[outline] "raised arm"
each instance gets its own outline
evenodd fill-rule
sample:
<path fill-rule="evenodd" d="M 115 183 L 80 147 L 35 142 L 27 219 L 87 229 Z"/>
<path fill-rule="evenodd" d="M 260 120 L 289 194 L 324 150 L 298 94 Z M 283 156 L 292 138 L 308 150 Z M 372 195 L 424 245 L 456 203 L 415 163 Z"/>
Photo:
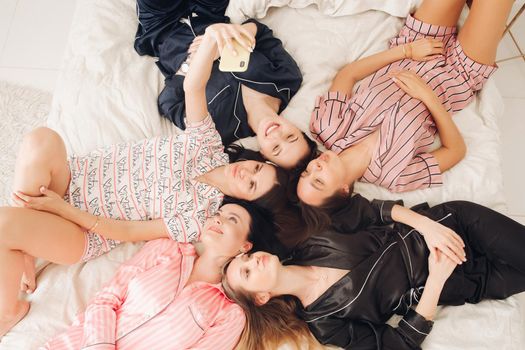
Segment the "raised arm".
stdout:
<path fill-rule="evenodd" d="M 394 80 L 398 85 L 402 89 L 409 95 L 414 98 L 421 100 L 426 105 L 433 117 L 439 133 L 442 145 L 441 147 L 430 153 L 435 157 L 441 172 L 448 170 L 464 158 L 466 151 L 466 146 L 463 138 L 459 130 L 453 121 L 450 113 L 448 113 L 432 89 L 416 74 L 410 71 L 403 71 L 395 75 Z"/>
<path fill-rule="evenodd" d="M 185 101 L 187 122 L 189 125 L 197 123 L 203 120 L 208 114 L 206 95 L 206 86 L 210 77 L 212 66 L 218 50 L 220 52 L 225 45 L 231 47 L 232 38 L 234 38 L 242 45 L 251 50 L 255 42 L 254 35 L 255 30 L 254 25 L 243 26 L 239 25 L 218 23 L 208 27 L 196 50 L 192 55 L 189 69 L 184 80 Z"/>
<path fill-rule="evenodd" d="M 430 60 L 436 55 L 443 54 L 443 42 L 439 40 L 424 38 L 419 40 L 409 43 L 403 45 L 395 46 L 389 49 L 373 55 L 355 61 L 344 66 L 337 74 L 333 81 L 329 91 L 338 91 L 346 94 L 351 95 L 355 83 L 385 66 L 396 61 L 406 58 L 410 58 L 414 60 L 421 61 Z"/>

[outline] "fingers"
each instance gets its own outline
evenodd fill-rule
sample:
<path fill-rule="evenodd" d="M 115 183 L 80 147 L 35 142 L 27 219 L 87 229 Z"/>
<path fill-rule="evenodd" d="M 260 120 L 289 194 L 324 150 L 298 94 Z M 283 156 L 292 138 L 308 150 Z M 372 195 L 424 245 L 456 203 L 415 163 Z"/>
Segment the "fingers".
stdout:
<path fill-rule="evenodd" d="M 398 76 L 396 76 L 392 78 L 392 79 L 396 85 L 397 85 L 404 91 L 408 93 L 409 90 L 410 92 L 410 89 L 406 84 L 404 80 L 405 78 Z"/>
<path fill-rule="evenodd" d="M 444 42 L 442 40 L 436 39 L 431 39 L 431 44 L 432 42 L 433 47 L 444 47 Z"/>
<path fill-rule="evenodd" d="M 434 55 L 443 55 L 444 53 L 444 48 L 442 47 L 433 47 L 431 51 L 431 54 Z"/>
<path fill-rule="evenodd" d="M 251 52 L 253 52 L 252 43 L 243 35 L 239 32 L 234 32 L 233 34 L 236 41 L 244 48 L 248 51 Z"/>
<path fill-rule="evenodd" d="M 232 38 L 228 36 L 223 38 L 226 44 L 225 45 L 232 53 L 235 56 L 239 55 L 238 54 L 234 47 Z"/>
<path fill-rule="evenodd" d="M 233 28 L 231 33 L 234 38 L 235 38 L 240 45 L 250 52 L 253 52 L 253 48 L 255 47 L 255 39 L 251 33 L 245 27 L 241 26 L 235 26 L 237 27 Z"/>
<path fill-rule="evenodd" d="M 19 191 L 17 191 L 13 193 L 18 199 L 23 201 L 27 203 L 28 202 L 30 202 L 31 198 L 31 196 L 29 196 Z"/>
<path fill-rule="evenodd" d="M 427 56 L 421 59 L 423 61 L 429 61 L 440 57 L 441 56 L 443 55 L 441 54 L 437 54 L 433 55 Z"/>
<path fill-rule="evenodd" d="M 455 263 L 459 265 L 463 263 L 462 258 L 461 258 L 449 247 L 445 245 L 441 247 L 440 248 L 442 253 L 445 255 Z"/>
<path fill-rule="evenodd" d="M 239 30 L 249 41 L 252 48 L 255 46 L 255 39 L 251 32 L 244 27 L 240 25 Z"/>
<path fill-rule="evenodd" d="M 462 238 L 455 232 L 451 230 L 450 231 L 450 236 L 455 240 L 464 248 L 465 246 L 465 244 Z"/>
<path fill-rule="evenodd" d="M 454 254 L 460 262 L 458 262 L 455 258 L 454 260 L 459 264 L 466 261 L 465 251 L 464 251 L 463 247 L 460 246 L 458 242 L 450 238 L 449 242 L 448 242 L 447 246 Z"/>
<path fill-rule="evenodd" d="M 11 195 L 11 199 L 15 206 L 20 207 L 24 207 L 26 206 L 26 202 L 15 193 L 12 193 Z"/>
<path fill-rule="evenodd" d="M 223 36 L 217 35 L 216 38 L 217 46 L 219 53 L 223 53 L 222 52 L 224 48 L 225 43 L 222 37 Z"/>

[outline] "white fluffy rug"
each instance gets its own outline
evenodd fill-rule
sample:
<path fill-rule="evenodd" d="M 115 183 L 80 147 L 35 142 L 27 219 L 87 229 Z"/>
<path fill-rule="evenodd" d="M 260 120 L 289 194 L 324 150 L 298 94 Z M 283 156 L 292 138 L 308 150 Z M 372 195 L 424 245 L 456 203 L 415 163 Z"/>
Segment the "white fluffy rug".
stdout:
<path fill-rule="evenodd" d="M 16 85 L 0 81 L 0 206 L 7 205 L 10 193 L 18 148 L 24 134 L 36 127 L 45 124 L 50 107 L 52 96 L 50 93 L 35 89 Z"/>

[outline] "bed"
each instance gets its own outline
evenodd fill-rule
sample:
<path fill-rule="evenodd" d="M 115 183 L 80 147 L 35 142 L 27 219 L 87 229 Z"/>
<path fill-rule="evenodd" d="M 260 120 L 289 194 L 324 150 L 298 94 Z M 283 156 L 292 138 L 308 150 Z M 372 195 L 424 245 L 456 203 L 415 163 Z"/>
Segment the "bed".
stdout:
<path fill-rule="evenodd" d="M 69 152 L 85 153 L 96 147 L 113 143 L 178 132 L 172 124 L 158 115 L 156 99 L 164 83 L 153 58 L 138 56 L 133 49 L 133 40 L 137 24 L 134 0 L 78 0 L 62 70 L 56 87 L 48 124 L 63 136 Z M 227 11 L 233 21 L 241 21 L 249 16 L 257 17 L 271 27 L 297 61 L 304 76 L 304 84 L 285 111 L 285 116 L 306 131 L 315 96 L 324 92 L 338 69 L 348 62 L 384 49 L 388 40 L 398 32 L 408 11 L 416 5 L 416 0 L 377 1 L 307 0 L 234 0 Z M 491 78 L 474 103 L 454 117 L 467 142 L 468 154 L 461 163 L 445 174 L 445 185 L 439 188 L 420 190 L 399 195 L 371 185 L 357 184 L 356 191 L 369 198 L 402 198 L 408 206 L 425 201 L 434 204 L 453 199 L 472 200 L 500 211 L 505 210 L 501 169 L 498 122 L 503 110 L 502 100 Z M 86 264 L 60 266 L 39 262 L 38 289 L 29 298 L 32 302 L 30 313 L 0 342 L 0 350 L 34 349 L 68 326 L 102 284 L 110 278 L 118 265 L 138 250 L 141 244 L 124 244 L 108 254 Z M 423 344 L 423 349 L 525 349 L 525 314 L 519 306 L 525 303 L 525 293 L 501 301 L 486 301 L 476 305 L 442 308 L 438 314 L 433 331 Z M 252 145 L 254 140 L 247 140 L 246 145 Z"/>

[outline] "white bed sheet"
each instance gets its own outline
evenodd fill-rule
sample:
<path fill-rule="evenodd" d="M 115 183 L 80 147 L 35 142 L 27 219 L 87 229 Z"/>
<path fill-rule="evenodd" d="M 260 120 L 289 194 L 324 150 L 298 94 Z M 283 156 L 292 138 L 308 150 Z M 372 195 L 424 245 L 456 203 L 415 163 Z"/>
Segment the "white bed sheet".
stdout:
<path fill-rule="evenodd" d="M 48 124 L 64 137 L 69 152 L 84 153 L 98 146 L 178 132 L 174 126 L 158 115 L 156 100 L 164 80 L 150 57 L 138 57 L 133 48 L 133 40 L 137 24 L 134 0 L 78 0 L 65 59 L 57 85 Z M 351 16 L 329 17 L 322 14 L 314 6 L 302 9 L 282 8 L 270 9 L 262 21 L 271 27 L 297 61 L 304 75 L 303 85 L 284 113 L 306 131 L 315 96 L 324 92 L 338 69 L 346 63 L 385 48 L 389 38 L 395 35 L 404 21 L 383 12 L 373 11 Z M 503 110 L 502 100 L 492 80 L 490 79 L 477 101 L 454 117 L 467 141 L 468 151 L 466 158 L 457 166 L 445 174 L 445 185 L 440 188 L 421 190 L 399 195 L 370 185 L 358 184 L 355 190 L 370 198 L 404 198 L 407 205 L 427 201 L 432 204 L 453 199 L 472 200 L 499 210 L 505 210 L 499 150 L 500 143 L 497 121 Z M 33 349 L 70 324 L 75 314 L 83 309 L 87 301 L 113 273 L 118 264 L 132 255 L 140 245 L 126 244 L 94 261 L 69 267 L 52 265 L 46 267 L 38 279 L 39 288 L 30 298 L 33 302 L 31 312 L 0 342 L 0 349 Z M 517 300 L 524 302 L 525 293 L 503 301 L 487 301 L 475 306 L 470 305 L 445 308 L 438 314 L 434 329 L 423 345 L 423 349 L 525 349 L 525 322 Z"/>

